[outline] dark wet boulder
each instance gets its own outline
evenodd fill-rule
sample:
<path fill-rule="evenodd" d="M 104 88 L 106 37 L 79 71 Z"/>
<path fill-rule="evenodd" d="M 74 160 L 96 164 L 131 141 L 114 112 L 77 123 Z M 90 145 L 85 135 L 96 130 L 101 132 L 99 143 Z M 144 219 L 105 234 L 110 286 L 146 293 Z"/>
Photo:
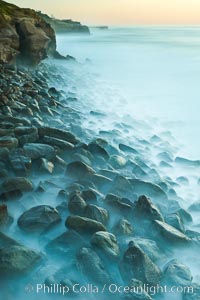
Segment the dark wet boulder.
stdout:
<path fill-rule="evenodd" d="M 5 228 L 11 224 L 14 220 L 13 219 L 9 214 L 8 212 L 8 208 L 7 205 L 3 204 L 1 205 L 0 206 L 0 228 Z"/>
<path fill-rule="evenodd" d="M 91 244 L 96 247 L 97 247 L 97 249 L 102 251 L 105 255 L 112 258 L 116 258 L 119 257 L 119 247 L 115 235 L 111 233 L 102 231 L 101 231 L 94 233 L 91 239 Z"/>
<path fill-rule="evenodd" d="M 150 199 L 143 195 L 142 197 L 141 195 L 135 203 L 135 212 L 136 216 L 143 219 L 156 220 L 164 221 L 164 219 L 161 213 L 157 207 L 152 203 Z"/>
<path fill-rule="evenodd" d="M 24 273 L 30 270 L 41 258 L 40 254 L 23 246 L 14 245 L 6 248 L 1 248 L 0 251 L 0 274 L 4 276 L 6 275 L 13 276 L 18 276 L 22 273 Z"/>
<path fill-rule="evenodd" d="M 110 187 L 111 185 L 112 187 L 112 180 L 109 178 L 105 176 L 97 174 L 93 174 L 95 175 L 92 175 L 91 179 L 90 179 L 94 184 L 97 188 L 105 190 L 106 189 L 107 191 Z"/>
<path fill-rule="evenodd" d="M 65 225 L 70 229 L 72 229 L 80 233 L 91 234 L 92 234 L 98 231 L 106 231 L 106 230 L 105 226 L 101 223 L 91 219 L 83 217 L 77 216 L 69 216 L 66 220 Z"/>
<path fill-rule="evenodd" d="M 46 205 L 39 205 L 41 206 L 37 206 L 33 207 L 26 211 L 19 217 L 18 222 L 18 226 L 25 231 L 34 232 L 42 232 L 49 229 L 50 228 L 57 224 L 61 221 L 61 218 L 57 210 L 50 206 Z"/>
<path fill-rule="evenodd" d="M 26 155 L 32 159 L 45 158 L 50 160 L 56 157 L 56 152 L 54 148 L 52 146 L 43 144 L 35 143 L 27 143 L 29 144 L 25 144 L 23 147 L 24 150 Z"/>
<path fill-rule="evenodd" d="M 136 237 L 132 238 L 131 237 L 131 241 L 129 243 L 129 245 L 135 245 L 141 248 L 149 257 L 153 262 L 159 261 L 166 258 L 164 251 L 160 249 L 155 241 L 148 239 L 147 239 Z"/>
<path fill-rule="evenodd" d="M 47 136 L 50 137 L 58 139 L 63 140 L 74 145 L 78 143 L 78 141 L 76 137 L 71 133 L 67 131 L 60 129 L 49 127 L 42 127 L 38 129 L 39 135 L 41 137 Z"/>
<path fill-rule="evenodd" d="M 7 161 L 9 155 L 9 151 L 7 147 L 1 147 L 0 150 L 0 160 L 3 161 Z"/>
<path fill-rule="evenodd" d="M 119 211 L 130 211 L 132 210 L 132 206 L 131 205 L 126 203 L 123 199 L 113 194 L 107 194 L 104 201 L 105 201 L 105 204 L 118 210 Z"/>
<path fill-rule="evenodd" d="M 41 259 L 41 255 L 37 252 L 26 247 L 17 242 L 6 235 L 0 232 L 0 276 L 10 276 L 8 277 L 18 276 L 22 274 L 30 271 Z"/>
<path fill-rule="evenodd" d="M 114 179 L 110 191 L 109 189 L 109 193 L 115 194 L 120 197 L 129 197 L 132 192 L 133 194 L 133 187 L 129 180 L 125 176 L 117 175 Z"/>
<path fill-rule="evenodd" d="M 171 285 L 182 286 L 190 286 L 192 282 L 192 276 L 189 268 L 177 260 L 176 259 L 172 259 L 174 260 L 169 261 L 165 267 L 164 268 L 163 278 L 164 282 Z"/>
<path fill-rule="evenodd" d="M 124 254 L 122 262 L 120 267 L 122 276 L 126 282 L 130 282 L 131 278 L 135 278 L 142 281 L 142 282 L 146 284 L 155 285 L 159 284 L 159 283 L 161 279 L 161 272 L 157 265 L 155 265 L 149 257 L 140 247 L 136 246 L 133 243 Z"/>
<path fill-rule="evenodd" d="M 10 136 L 3 136 L 5 137 L 0 137 L 0 147 L 5 147 L 9 149 L 12 149 L 17 147 L 18 145 L 18 139 L 15 138 Z"/>
<path fill-rule="evenodd" d="M 172 226 L 166 223 L 161 221 L 155 220 L 154 223 L 154 228 L 153 230 L 155 235 L 157 234 L 159 235 L 170 242 L 171 243 L 186 243 L 190 241 L 190 239 L 183 233 Z"/>
<path fill-rule="evenodd" d="M 90 204 L 86 206 L 84 210 L 84 216 L 91 219 L 95 220 L 105 225 L 107 224 L 109 219 L 109 215 L 108 211 L 104 208 L 96 206 L 97 205 Z"/>
<path fill-rule="evenodd" d="M 60 148 L 61 149 L 69 150 L 73 150 L 74 146 L 73 144 L 64 140 L 53 137 L 45 136 L 44 135 L 43 140 L 44 143 L 52 146 L 55 147 L 55 146 Z"/>
<path fill-rule="evenodd" d="M 27 143 L 31 143 L 35 142 L 39 139 L 38 132 L 37 128 L 35 127 L 19 126 L 21 127 L 16 127 L 14 130 L 15 135 L 18 139 L 20 144 L 23 145 Z"/>
<path fill-rule="evenodd" d="M 30 171 L 32 164 L 31 158 L 26 155 L 25 154 L 23 149 L 19 148 L 15 149 L 12 149 L 9 154 L 9 160 L 12 167 L 16 175 L 21 176 L 25 176 Z"/>
<path fill-rule="evenodd" d="M 89 177 L 95 173 L 95 171 L 90 167 L 86 164 L 80 161 L 76 161 L 71 163 L 67 166 L 66 174 L 71 177 L 79 179 L 83 179 Z"/>
<path fill-rule="evenodd" d="M 88 144 L 88 148 L 90 152 L 95 156 L 93 157 L 97 157 L 99 156 L 104 158 L 105 159 L 109 159 L 109 155 L 105 149 L 97 143 L 95 142 L 91 142 L 93 143 Z"/>
<path fill-rule="evenodd" d="M 18 126 L 20 127 L 15 127 L 14 132 L 16 137 L 20 136 L 32 134 L 35 133 L 33 134 L 38 134 L 38 129 L 36 127 L 22 126 Z"/>
<path fill-rule="evenodd" d="M 131 224 L 128 220 L 124 219 L 120 219 L 115 225 L 116 226 L 114 226 L 112 231 L 117 235 L 121 236 L 126 235 L 132 235 L 134 232 L 133 228 Z"/>
<path fill-rule="evenodd" d="M 68 254 L 70 250 L 74 250 L 78 251 L 80 248 L 80 247 L 85 245 L 85 241 L 76 231 L 72 230 L 68 230 L 49 242 L 46 247 L 47 250 L 53 250 L 55 253 L 59 252 L 59 254 L 62 253 Z"/>
<path fill-rule="evenodd" d="M 96 252 L 89 248 L 85 247 L 81 248 L 77 254 L 77 261 L 78 267 L 81 272 L 90 282 L 102 285 L 109 283 L 111 283 L 112 280 L 103 263 L 99 257 L 96 253 Z"/>
<path fill-rule="evenodd" d="M 71 160 L 75 162 L 78 161 L 83 162 L 85 164 L 91 167 L 92 163 L 90 159 L 90 158 L 83 154 L 75 152 L 76 153 L 73 153 L 71 157 L 73 159 Z"/>
<path fill-rule="evenodd" d="M 127 145 L 121 143 L 120 145 L 119 143 L 119 149 L 124 152 L 126 153 L 137 154 L 138 154 L 138 151 L 131 147 Z"/>
<path fill-rule="evenodd" d="M 80 193 L 74 193 L 76 194 L 72 194 L 69 199 L 68 206 L 68 210 L 69 208 L 70 213 L 78 215 L 83 215 L 84 213 L 84 211 L 87 205 L 84 199 L 82 198 Z"/>
<path fill-rule="evenodd" d="M 184 234 L 185 230 L 184 224 L 181 218 L 178 213 L 174 213 L 170 214 L 166 216 L 165 217 L 165 222 L 182 232 L 183 232 Z"/>
<path fill-rule="evenodd" d="M 99 194 L 96 190 L 90 189 L 88 190 L 86 190 L 82 191 L 81 195 L 86 202 L 89 203 L 95 203 L 96 205 L 97 201 L 97 197 Z"/>
<path fill-rule="evenodd" d="M 2 186 L 3 190 L 5 193 L 10 192 L 19 191 L 24 192 L 28 192 L 33 190 L 33 186 L 32 182 L 28 179 L 24 177 L 10 177 L 12 178 L 8 178 L 3 181 Z"/>
<path fill-rule="evenodd" d="M 145 194 L 146 196 L 151 198 L 158 202 L 162 201 L 166 201 L 168 199 L 166 194 L 158 185 L 145 181 L 144 181 L 137 179 L 133 179 L 129 180 L 132 185 L 132 186 L 134 193 L 142 195 Z"/>

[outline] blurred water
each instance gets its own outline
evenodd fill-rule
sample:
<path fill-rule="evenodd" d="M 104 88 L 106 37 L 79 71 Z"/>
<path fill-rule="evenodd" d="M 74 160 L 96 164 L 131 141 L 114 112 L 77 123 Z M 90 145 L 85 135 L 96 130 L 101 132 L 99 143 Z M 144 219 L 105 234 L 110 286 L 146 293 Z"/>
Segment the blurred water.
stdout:
<path fill-rule="evenodd" d="M 107 86 L 115 87 L 117 93 L 123 97 L 123 106 L 119 109 L 125 113 L 131 113 L 141 119 L 155 117 L 162 121 L 166 129 L 173 129 L 173 132 L 180 142 L 184 144 L 181 150 L 180 154 L 196 159 L 200 157 L 199 143 L 200 123 L 199 113 L 200 109 L 200 91 L 199 87 L 200 77 L 200 27 L 176 27 L 170 26 L 166 27 L 123 27 L 121 28 L 113 27 L 108 30 L 91 29 L 91 36 L 73 36 L 59 35 L 57 39 L 58 49 L 64 55 L 69 54 L 76 57 L 80 62 L 84 63 L 87 58 L 91 60 L 89 67 L 91 71 L 97 73 L 102 80 L 106 81 Z M 105 88 L 103 85 L 99 87 L 99 92 Z M 115 94 L 117 100 L 119 95 Z M 113 110 L 117 109 L 114 105 Z"/>

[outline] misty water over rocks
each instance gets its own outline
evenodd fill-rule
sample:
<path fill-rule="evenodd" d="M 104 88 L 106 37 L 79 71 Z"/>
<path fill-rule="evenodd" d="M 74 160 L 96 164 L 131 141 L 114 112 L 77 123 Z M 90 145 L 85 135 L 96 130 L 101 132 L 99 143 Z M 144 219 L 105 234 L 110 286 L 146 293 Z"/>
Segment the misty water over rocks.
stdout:
<path fill-rule="evenodd" d="M 1 85 L 2 95 L 0 143 L 1 147 L 1 206 L 0 263 L 0 274 L 3 279 L 2 299 L 33 299 L 91 299 L 95 298 L 104 299 L 168 299 L 199 300 L 199 271 L 200 263 L 198 259 L 200 230 L 199 215 L 200 161 L 189 156 L 185 157 L 181 155 L 181 145 L 175 138 L 172 130 L 159 118 L 159 114 L 149 116 L 142 99 L 139 111 L 139 101 L 134 105 L 127 96 L 128 90 L 123 94 L 123 81 L 117 85 L 108 80 L 109 72 L 103 77 L 101 72 L 108 69 L 105 65 L 98 69 L 93 56 L 84 50 L 83 40 L 78 53 L 69 53 L 68 45 L 61 50 L 78 57 L 83 50 L 82 58 L 92 58 L 83 63 L 49 60 L 34 71 L 23 69 L 15 70 L 1 67 Z M 150 286 L 162 285 L 182 287 L 193 286 L 193 293 L 186 292 L 172 294 L 143 292 L 139 294 L 131 292 L 112 293 L 107 289 L 111 284 L 133 287 L 146 284 Z M 74 293 L 73 289 L 76 284 L 83 286 L 90 284 L 99 288 L 99 293 L 90 293 L 90 288 L 84 293 Z M 56 291 L 44 293 L 43 284 L 50 288 L 57 284 L 61 287 L 69 286 L 69 291 L 64 296 Z M 63 37 L 59 37 L 58 44 L 63 43 Z M 38 283 L 41 288 L 37 294 L 36 288 Z M 105 284 L 106 290 L 101 293 Z"/>

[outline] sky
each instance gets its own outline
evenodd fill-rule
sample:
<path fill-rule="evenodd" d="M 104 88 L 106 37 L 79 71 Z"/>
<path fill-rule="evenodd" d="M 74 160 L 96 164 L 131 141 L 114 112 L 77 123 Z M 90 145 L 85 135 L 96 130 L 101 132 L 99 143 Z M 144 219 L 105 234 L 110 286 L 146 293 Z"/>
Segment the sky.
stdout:
<path fill-rule="evenodd" d="M 6 1 L 22 7 L 29 7 L 49 14 L 59 18 L 69 18 L 83 23 L 87 25 L 156 25 L 165 25 L 163 24 L 174 25 L 176 24 L 185 25 L 189 24 L 194 25 L 200 24 L 200 0 L 55 0 L 8 0 Z"/>

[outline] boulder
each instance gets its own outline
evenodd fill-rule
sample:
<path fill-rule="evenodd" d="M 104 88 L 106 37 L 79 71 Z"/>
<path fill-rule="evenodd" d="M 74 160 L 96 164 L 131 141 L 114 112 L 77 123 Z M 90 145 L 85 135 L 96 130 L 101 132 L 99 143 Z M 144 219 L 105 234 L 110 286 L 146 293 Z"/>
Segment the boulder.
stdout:
<path fill-rule="evenodd" d="M 84 210 L 84 216 L 91 219 L 95 220 L 105 225 L 108 223 L 109 218 L 109 214 L 107 210 L 101 207 L 95 206 L 97 205 L 89 204 L 91 205 L 87 205 Z"/>
<path fill-rule="evenodd" d="M 97 198 L 98 192 L 96 190 L 90 189 L 88 190 L 86 190 L 82 191 L 81 195 L 86 202 L 89 203 L 97 203 Z"/>
<path fill-rule="evenodd" d="M 46 205 L 39 205 L 41 206 L 37 206 L 33 207 L 26 211 L 19 217 L 18 222 L 18 226 L 25 231 L 34 232 L 42 232 L 50 228 L 55 225 L 61 221 L 61 218 L 57 210 L 50 206 Z"/>
<path fill-rule="evenodd" d="M 67 227 L 81 233 L 89 234 L 88 233 L 92 234 L 98 231 L 106 231 L 106 230 L 105 226 L 101 223 L 91 219 L 83 217 L 77 216 L 69 216 L 66 220 L 65 224 L 66 226 Z"/>
<path fill-rule="evenodd" d="M 9 278 L 14 276 L 18 276 L 24 273 L 29 272 L 41 259 L 41 254 L 24 246 L 0 232 L 0 276 L 5 277 L 5 276 L 9 276 Z"/>
<path fill-rule="evenodd" d="M 80 161 L 76 161 L 69 164 L 68 164 L 66 172 L 67 175 L 73 178 L 80 179 L 86 178 L 89 177 L 95 173 L 95 171 L 90 167 L 86 164 Z"/>
<path fill-rule="evenodd" d="M 131 205 L 124 202 L 123 201 L 121 198 L 113 194 L 107 194 L 105 200 L 105 204 L 106 204 L 120 211 L 122 210 L 125 211 L 130 211 L 132 209 Z"/>
<path fill-rule="evenodd" d="M 120 236 L 123 235 L 132 235 L 133 233 L 133 228 L 131 224 L 125 219 L 120 219 L 115 226 L 114 225 L 113 231 L 115 234 Z"/>
<path fill-rule="evenodd" d="M 155 220 L 164 221 L 164 219 L 161 213 L 157 207 L 152 203 L 150 199 L 143 195 L 142 197 L 141 195 L 135 203 L 135 213 L 137 217 L 144 219 Z"/>
<path fill-rule="evenodd" d="M 137 154 L 138 154 L 138 151 L 131 147 L 127 145 L 121 143 L 120 145 L 119 143 L 119 149 L 124 152 L 126 153 Z"/>
<path fill-rule="evenodd" d="M 135 245 L 141 248 L 149 257 L 153 262 L 159 261 L 166 258 L 165 255 L 164 251 L 160 249 L 155 241 L 148 239 L 141 238 L 137 237 L 133 238 L 131 238 L 131 240 L 129 243 L 129 245 Z"/>
<path fill-rule="evenodd" d="M 70 212 L 70 213 L 79 215 L 83 215 L 84 211 L 84 209 L 85 209 L 87 205 L 85 201 L 81 196 L 79 193 L 76 193 L 70 197 L 68 204 L 68 208 Z"/>
<path fill-rule="evenodd" d="M 86 276 L 87 280 L 92 283 L 94 283 L 100 285 L 104 285 L 108 283 L 111 283 L 111 278 L 105 267 L 103 263 L 99 257 L 96 253 L 96 252 L 89 248 L 83 247 L 82 247 L 77 254 L 77 259 L 78 267 L 83 275 Z"/>
<path fill-rule="evenodd" d="M 145 284 L 155 285 L 159 284 L 159 283 L 161 279 L 161 272 L 157 265 L 155 265 L 149 257 L 140 247 L 136 246 L 133 243 L 124 254 L 123 259 L 121 263 L 121 272 L 122 276 L 125 280 L 129 281 L 133 278 L 140 280 Z"/>
<path fill-rule="evenodd" d="M 6 276 L 5 275 L 13 276 L 15 275 L 19 277 L 20 273 L 24 273 L 31 270 L 30 269 L 41 259 L 41 257 L 38 253 L 23 246 L 14 245 L 9 247 L 1 248 L 0 251 L 0 275 Z"/>
<path fill-rule="evenodd" d="M 69 150 L 73 150 L 74 146 L 72 143 L 65 141 L 61 139 L 56 138 L 54 137 L 44 136 L 43 138 L 43 142 L 46 144 L 58 147 L 61 149 Z"/>
<path fill-rule="evenodd" d="M 33 186 L 32 182 L 28 179 L 24 177 L 15 177 L 11 178 L 5 179 L 3 183 L 2 182 L 2 187 L 5 193 L 6 192 L 13 192 L 15 191 L 28 192 L 33 190 Z"/>
<path fill-rule="evenodd" d="M 129 197 L 131 193 L 134 193 L 133 188 L 133 186 L 127 178 L 123 176 L 119 175 L 116 175 L 114 179 L 110 191 L 109 189 L 109 193 L 115 194 L 120 197 Z"/>
<path fill-rule="evenodd" d="M 112 166 L 112 167 L 116 169 L 120 169 L 126 166 L 127 161 L 124 157 L 117 155 L 112 155 L 109 160 L 109 162 Z"/>
<path fill-rule="evenodd" d="M 124 293 L 123 297 L 121 298 L 124 300 L 153 300 L 145 290 L 144 288 L 144 284 L 139 280 L 133 278 L 130 282 L 129 287 L 130 288 L 129 293 Z"/>
<path fill-rule="evenodd" d="M 172 259 L 174 260 L 169 261 L 165 267 L 164 268 L 163 278 L 164 282 L 171 285 L 180 286 L 191 286 L 192 280 L 192 276 L 189 268 L 177 260 L 176 259 Z"/>
<path fill-rule="evenodd" d="M 3 204 L 1 205 L 0 206 L 0 228 L 4 228 L 8 226 L 13 222 L 13 218 L 9 215 L 7 205 Z"/>
<path fill-rule="evenodd" d="M 47 173 L 52 174 L 54 170 L 54 164 L 46 159 L 45 158 L 41 158 L 39 162 L 40 162 L 40 166 L 39 170 L 43 173 Z"/>
<path fill-rule="evenodd" d="M 145 181 L 144 181 L 137 179 L 131 179 L 130 182 L 132 184 L 133 192 L 140 195 L 144 195 L 144 194 L 148 197 L 160 202 L 161 201 L 167 201 L 167 199 L 168 199 L 166 194 L 158 185 Z"/>
<path fill-rule="evenodd" d="M 184 234 L 183 233 L 172 226 L 164 222 L 157 220 L 155 220 L 154 223 L 155 224 L 154 229 L 156 234 L 158 233 L 159 235 L 170 242 L 179 243 L 185 243 L 190 241 L 190 239 Z"/>
<path fill-rule="evenodd" d="M 91 239 L 91 243 L 92 245 L 97 247 L 98 251 L 100 249 L 105 255 L 112 258 L 116 258 L 119 257 L 119 248 L 116 237 L 112 233 L 101 231 L 99 232 L 94 233 Z"/>
<path fill-rule="evenodd" d="M 74 250 L 78 251 L 80 248 L 80 247 L 85 245 L 85 241 L 84 240 L 76 231 L 72 230 L 68 230 L 49 242 L 46 247 L 47 250 L 51 250 L 55 251 L 55 253 L 59 252 L 59 254 L 62 253 L 68 254 L 70 249 L 74 251 Z"/>
<path fill-rule="evenodd" d="M 184 233 L 185 231 L 184 224 L 178 213 L 172 213 L 174 214 L 170 214 L 165 217 L 165 222 L 172 226 L 178 230 Z"/>
<path fill-rule="evenodd" d="M 55 128 L 49 127 L 42 127 L 38 129 L 39 136 L 42 137 L 49 137 L 65 141 L 74 145 L 78 143 L 78 141 L 75 136 L 71 133 L 67 131 Z"/>
<path fill-rule="evenodd" d="M 51 146 L 43 144 L 35 143 L 27 143 L 29 144 L 25 144 L 23 147 L 24 150 L 26 155 L 32 159 L 45 158 L 50 160 L 51 159 L 55 158 L 56 154 L 56 153 L 55 149 Z"/>
<path fill-rule="evenodd" d="M 20 148 L 18 148 L 10 151 L 9 157 L 10 163 L 16 175 L 21 176 L 25 176 L 31 168 L 32 164 L 31 158 L 25 155 L 24 150 Z"/>
<path fill-rule="evenodd" d="M 18 145 L 18 141 L 17 139 L 10 136 L 3 136 L 5 137 L 0 137 L 0 147 L 5 147 L 9 149 L 12 149 L 17 147 Z"/>
<path fill-rule="evenodd" d="M 109 155 L 106 150 L 97 143 L 93 142 L 89 144 L 88 147 L 89 150 L 95 157 L 98 156 L 96 157 L 100 156 L 104 158 L 105 159 L 109 159 Z"/>

